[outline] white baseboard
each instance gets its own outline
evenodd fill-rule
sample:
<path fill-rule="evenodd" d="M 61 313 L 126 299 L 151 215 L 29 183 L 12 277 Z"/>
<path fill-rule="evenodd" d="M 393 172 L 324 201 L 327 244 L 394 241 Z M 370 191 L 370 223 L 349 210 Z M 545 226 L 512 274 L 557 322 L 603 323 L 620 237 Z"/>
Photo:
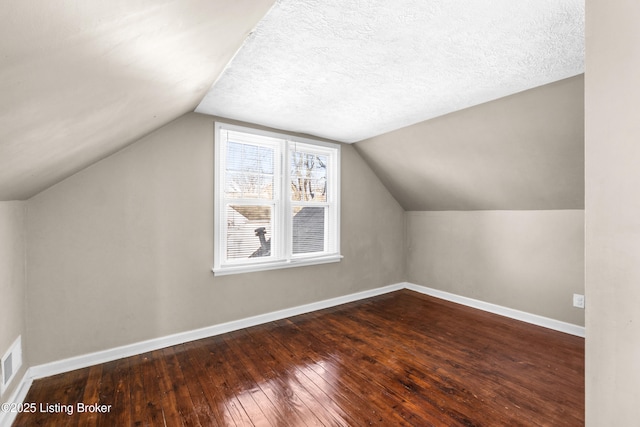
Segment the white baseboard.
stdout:
<path fill-rule="evenodd" d="M 36 379 L 115 360 L 187 342 L 222 334 L 233 331 L 331 307 L 403 289 L 404 284 L 396 284 L 312 303 L 233 321 L 153 339 L 92 353 L 61 360 L 31 367 L 29 371 L 31 379 Z"/>
<path fill-rule="evenodd" d="M 496 314 L 550 329 L 585 338 L 585 327 L 529 313 L 494 304 L 458 295 L 427 287 L 410 283 L 404 283 L 404 288 L 442 299 Z"/>
<path fill-rule="evenodd" d="M 7 400 L 7 403 L 12 404 L 19 404 L 23 403 L 26 396 L 31 386 L 33 379 L 29 377 L 29 369 L 23 376 L 15 391 L 11 394 Z M 14 421 L 18 414 L 18 411 L 10 411 L 0 410 L 0 427 L 9 427 Z"/>
<path fill-rule="evenodd" d="M 229 322 L 148 340 L 114 348 L 52 362 L 31 367 L 27 370 L 15 392 L 9 397 L 8 403 L 22 403 L 34 379 L 46 377 L 155 350 L 266 323 L 380 295 L 403 289 L 407 289 L 514 319 L 581 337 L 585 337 L 585 328 L 583 327 L 477 300 L 414 284 L 405 282 L 351 294 Z M 0 412 L 0 426 L 9 426 L 17 414 Z"/>

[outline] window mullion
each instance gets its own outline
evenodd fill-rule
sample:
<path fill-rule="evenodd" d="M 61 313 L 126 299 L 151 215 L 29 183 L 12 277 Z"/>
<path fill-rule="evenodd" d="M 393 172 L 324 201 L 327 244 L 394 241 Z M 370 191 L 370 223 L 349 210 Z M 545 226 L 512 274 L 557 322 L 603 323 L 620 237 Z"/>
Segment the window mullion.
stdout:
<path fill-rule="evenodd" d="M 290 155 L 289 141 L 285 140 L 283 145 L 282 166 L 282 173 L 281 175 L 283 179 L 282 192 L 282 196 L 284 200 L 282 212 L 283 233 L 285 246 L 284 251 L 284 256 L 287 260 L 291 260 L 292 248 L 292 227 L 291 212 L 292 208 L 291 201 L 291 196 Z"/>
<path fill-rule="evenodd" d="M 274 170 L 278 172 L 275 177 L 274 183 L 273 202 L 274 209 L 273 214 L 274 229 L 273 236 L 272 254 L 276 260 L 285 260 L 286 236 L 283 232 L 285 228 L 282 220 L 283 210 L 283 182 L 282 171 L 283 165 L 282 152 L 283 150 L 281 141 L 278 141 L 278 144 L 274 146 L 276 152 L 275 159 L 276 164 Z"/>

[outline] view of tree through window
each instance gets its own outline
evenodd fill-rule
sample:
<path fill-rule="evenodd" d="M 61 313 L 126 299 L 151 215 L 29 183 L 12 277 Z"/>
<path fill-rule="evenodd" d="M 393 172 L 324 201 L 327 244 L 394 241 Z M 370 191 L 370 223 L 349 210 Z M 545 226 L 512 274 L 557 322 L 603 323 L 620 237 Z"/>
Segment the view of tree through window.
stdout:
<path fill-rule="evenodd" d="M 300 254 L 324 251 L 325 226 L 324 228 L 327 206 L 323 206 L 327 200 L 327 166 L 328 160 L 327 156 L 301 151 L 294 150 L 290 154 L 291 199 L 293 203 L 293 231 L 292 242 L 294 254 Z M 311 202 L 320 206 L 306 205 L 297 205 L 297 202 Z"/>
<path fill-rule="evenodd" d="M 319 155 L 297 151 L 292 151 L 290 157 L 292 201 L 327 201 L 326 193 L 327 191 L 327 157 Z"/>
<path fill-rule="evenodd" d="M 218 185 L 222 190 L 221 205 L 225 207 L 217 215 L 225 222 L 219 223 L 224 251 L 218 265 L 228 262 L 240 265 L 244 259 L 248 263 L 257 258 L 264 262 L 272 259 L 276 261 L 334 253 L 337 246 L 336 232 L 338 215 L 335 191 L 337 182 L 332 181 L 337 175 L 337 149 L 327 145 L 317 145 L 268 136 L 225 130 L 221 138 L 224 144 L 216 156 L 222 166 L 217 175 Z"/>
<path fill-rule="evenodd" d="M 274 150 L 267 147 L 229 141 L 227 153 L 226 184 L 225 188 L 226 196 L 232 199 L 274 200 Z M 271 256 L 272 206 L 256 204 L 251 205 L 233 204 L 228 205 L 227 216 L 227 255 L 229 259 L 262 257 Z M 291 150 L 289 154 L 291 198 L 292 202 L 327 202 L 327 156 L 301 151 Z M 294 254 L 324 251 L 324 237 L 325 207 L 293 205 L 293 230 L 292 241 Z"/>
<path fill-rule="evenodd" d="M 225 190 L 227 197 L 232 198 L 267 199 L 273 199 L 274 177 L 274 151 L 272 148 L 234 142 L 230 141 L 227 148 L 226 186 Z"/>

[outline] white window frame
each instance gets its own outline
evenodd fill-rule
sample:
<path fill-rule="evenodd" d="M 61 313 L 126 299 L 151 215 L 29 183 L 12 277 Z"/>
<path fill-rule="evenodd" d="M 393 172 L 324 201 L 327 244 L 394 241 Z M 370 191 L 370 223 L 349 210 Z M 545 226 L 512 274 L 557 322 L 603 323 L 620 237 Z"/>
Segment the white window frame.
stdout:
<path fill-rule="evenodd" d="M 222 122 L 215 122 L 214 191 L 214 261 L 213 272 L 217 276 L 337 262 L 341 261 L 340 248 L 340 145 L 316 140 L 229 124 Z M 273 233 L 271 253 L 270 257 L 264 257 L 230 260 L 226 260 L 226 202 L 224 195 L 225 183 L 226 139 L 222 134 L 225 130 L 245 133 L 251 135 L 251 139 L 256 139 L 256 145 L 261 145 L 260 138 L 279 139 L 280 149 L 276 153 L 274 173 L 276 177 L 274 182 L 275 189 L 272 203 Z M 328 156 L 333 167 L 327 171 L 327 203 L 291 201 L 289 153 L 294 147 L 302 148 L 307 151 Z M 326 206 L 329 214 L 325 216 L 325 241 L 328 245 L 327 250 L 309 254 L 293 254 L 293 217 L 292 212 L 293 206 Z M 255 203 L 259 205 L 269 204 L 263 201 L 237 200 L 243 204 Z"/>

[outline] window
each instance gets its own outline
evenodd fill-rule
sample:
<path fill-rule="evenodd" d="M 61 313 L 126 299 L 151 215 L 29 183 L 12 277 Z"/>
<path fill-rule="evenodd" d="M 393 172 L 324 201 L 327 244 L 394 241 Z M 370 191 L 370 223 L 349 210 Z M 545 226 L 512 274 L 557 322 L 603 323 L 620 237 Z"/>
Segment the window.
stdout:
<path fill-rule="evenodd" d="M 339 173 L 340 145 L 219 123 L 215 123 L 215 141 L 214 274 L 220 275 L 340 261 L 339 235 L 340 221 Z"/>

